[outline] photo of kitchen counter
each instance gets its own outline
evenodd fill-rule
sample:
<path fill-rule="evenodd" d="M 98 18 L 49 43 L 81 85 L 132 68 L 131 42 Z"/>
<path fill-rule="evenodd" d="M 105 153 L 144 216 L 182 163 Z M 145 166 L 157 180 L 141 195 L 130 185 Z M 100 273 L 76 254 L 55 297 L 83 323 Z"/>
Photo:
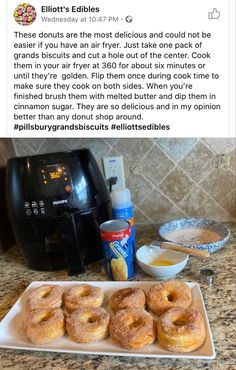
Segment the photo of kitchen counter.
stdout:
<path fill-rule="evenodd" d="M 232 370 L 236 369 L 235 330 L 233 311 L 235 303 L 235 287 L 236 269 L 235 258 L 236 236 L 236 224 L 225 224 L 231 231 L 231 238 L 222 249 L 212 254 L 206 259 L 200 259 L 190 256 L 187 266 L 177 276 L 177 280 L 199 283 L 201 288 L 212 332 L 216 353 L 216 359 L 210 360 L 168 359 L 115 357 L 92 355 L 79 355 L 0 349 L 0 368 L 5 369 L 9 368 L 18 370 L 27 369 L 94 369 L 104 370 L 109 369 L 153 369 L 210 369 L 221 369 Z M 108 281 L 101 261 L 88 265 L 85 273 L 77 277 L 73 276 L 68 276 L 66 270 L 47 272 L 32 271 L 28 269 L 17 247 L 12 247 L 0 257 L 0 279 L 1 283 L 0 298 L 0 320 L 4 317 L 29 284 L 33 281 Z M 157 239 L 157 225 L 137 225 L 136 230 L 136 243 L 138 247 Z M 210 268 L 215 272 L 213 285 L 209 287 L 200 283 L 199 274 L 202 268 Z M 150 281 L 154 279 L 138 269 L 134 281 Z"/>

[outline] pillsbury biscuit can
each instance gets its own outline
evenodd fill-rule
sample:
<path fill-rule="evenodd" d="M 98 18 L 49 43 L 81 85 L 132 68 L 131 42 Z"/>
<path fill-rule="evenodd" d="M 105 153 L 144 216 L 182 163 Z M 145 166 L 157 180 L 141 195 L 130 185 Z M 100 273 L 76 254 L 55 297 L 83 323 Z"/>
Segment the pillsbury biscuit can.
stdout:
<path fill-rule="evenodd" d="M 131 234 L 132 232 L 130 223 L 128 221 L 120 220 L 112 220 L 105 222 L 100 225 L 100 233 L 102 241 L 103 250 L 104 256 L 105 267 L 107 274 L 110 279 L 120 281 L 132 279 L 134 276 L 134 251 L 133 240 Z"/>

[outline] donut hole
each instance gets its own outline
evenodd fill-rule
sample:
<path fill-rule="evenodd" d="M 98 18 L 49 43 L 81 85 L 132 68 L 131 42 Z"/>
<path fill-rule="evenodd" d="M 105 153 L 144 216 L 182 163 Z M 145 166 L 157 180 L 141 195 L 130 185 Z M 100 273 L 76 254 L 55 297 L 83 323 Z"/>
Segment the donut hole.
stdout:
<path fill-rule="evenodd" d="M 52 312 L 45 312 L 40 318 L 39 322 L 45 322 L 49 320 L 52 316 Z"/>
<path fill-rule="evenodd" d="M 142 324 L 143 326 L 143 321 L 139 318 L 137 319 L 133 319 L 135 320 L 130 321 L 128 327 L 129 325 L 129 329 L 134 329 L 140 327 Z"/>
<path fill-rule="evenodd" d="M 125 291 L 127 292 L 122 292 L 122 300 L 123 300 L 128 297 L 131 296 L 132 292 L 129 290 Z"/>
<path fill-rule="evenodd" d="M 97 321 L 97 317 L 93 316 L 92 316 L 88 318 L 88 323 L 95 323 Z"/>
<path fill-rule="evenodd" d="M 90 324 L 94 323 L 98 321 L 98 317 L 96 315 L 92 314 L 88 313 L 90 314 L 81 315 L 80 320 L 82 322 L 86 324 Z"/>
<path fill-rule="evenodd" d="M 46 298 L 50 295 L 51 289 L 49 289 L 47 290 L 42 292 L 41 297 L 42 298 Z"/>
<path fill-rule="evenodd" d="M 85 291 L 81 291 L 79 295 L 81 296 L 79 297 L 86 297 L 90 295 L 90 292 L 87 290 L 83 290 Z"/>
<path fill-rule="evenodd" d="M 175 301 L 174 300 L 174 294 L 173 293 L 169 293 L 167 296 L 167 300 L 171 302 Z"/>
<path fill-rule="evenodd" d="M 180 317 L 175 320 L 174 320 L 173 324 L 176 326 L 184 326 L 188 323 L 188 319 L 187 321 L 186 317 L 182 317 L 184 316 Z"/>

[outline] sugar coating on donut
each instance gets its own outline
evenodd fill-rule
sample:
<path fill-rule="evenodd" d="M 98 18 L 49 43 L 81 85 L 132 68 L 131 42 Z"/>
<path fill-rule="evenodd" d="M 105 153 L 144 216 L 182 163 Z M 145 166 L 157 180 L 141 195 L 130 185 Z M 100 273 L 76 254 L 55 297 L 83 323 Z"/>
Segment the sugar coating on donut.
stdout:
<path fill-rule="evenodd" d="M 38 309 L 27 313 L 23 322 L 23 329 L 27 338 L 31 343 L 36 344 L 42 344 L 49 343 L 63 336 L 65 332 L 65 320 L 63 311 L 59 308 L 54 309 Z"/>
<path fill-rule="evenodd" d="M 94 307 L 90 308 L 88 307 L 84 307 L 76 310 L 71 313 L 66 319 L 66 328 L 69 335 L 73 340 L 82 343 L 87 343 L 100 340 L 106 338 L 109 333 L 109 325 L 110 317 L 106 310 L 100 307 Z"/>
<path fill-rule="evenodd" d="M 146 296 L 143 290 L 139 288 L 133 288 L 129 287 L 129 288 L 120 289 L 113 294 L 110 299 L 110 303 L 109 303 L 112 310 L 116 310 L 128 308 L 137 308 L 144 309 L 146 304 Z"/>
<path fill-rule="evenodd" d="M 172 308 L 177 306 L 187 308 L 192 304 L 192 295 L 191 288 L 188 287 L 188 285 L 182 282 L 173 280 L 174 281 L 168 281 L 159 283 L 151 287 L 147 295 L 147 304 L 149 309 L 154 313 L 158 315 L 161 315 L 168 310 Z"/>
<path fill-rule="evenodd" d="M 111 320 L 110 329 L 110 335 L 113 342 L 119 346 L 123 348 L 129 349 L 136 348 L 142 348 L 146 345 L 153 343 L 156 337 L 156 326 L 153 319 L 152 315 L 143 309 L 131 308 L 119 310 L 114 316 Z"/>
<path fill-rule="evenodd" d="M 204 342 L 206 335 L 206 331 L 203 317 L 202 317 L 201 313 L 193 309 L 178 307 L 174 307 L 163 314 L 160 318 L 158 322 L 158 326 L 157 330 L 158 334 L 158 339 L 161 345 L 168 350 L 172 352 L 189 352 L 194 350 L 201 346 Z"/>
<path fill-rule="evenodd" d="M 61 286 L 57 285 L 51 285 L 45 284 L 47 285 L 42 285 L 41 287 L 37 288 L 30 293 L 28 299 L 28 304 L 29 310 L 34 310 L 42 308 L 48 308 L 52 309 L 61 307 L 63 299 L 63 296 L 64 290 Z"/>
<path fill-rule="evenodd" d="M 104 299 L 104 295 L 103 291 L 100 287 L 96 287 L 88 284 L 79 284 L 81 285 L 76 285 L 70 288 L 65 294 L 65 306 L 68 311 L 71 312 L 81 307 L 100 307 L 102 304 Z"/>

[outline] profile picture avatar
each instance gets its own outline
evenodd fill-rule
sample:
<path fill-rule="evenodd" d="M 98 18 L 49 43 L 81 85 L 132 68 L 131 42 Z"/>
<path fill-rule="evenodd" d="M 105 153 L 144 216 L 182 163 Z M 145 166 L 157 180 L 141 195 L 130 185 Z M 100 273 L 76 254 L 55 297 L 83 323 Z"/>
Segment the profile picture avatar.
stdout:
<path fill-rule="evenodd" d="M 26 26 L 31 25 L 35 20 L 37 15 L 36 12 L 35 8 L 31 5 L 27 3 L 22 3 L 18 5 L 14 11 L 14 18 L 17 23 L 21 25 Z"/>

